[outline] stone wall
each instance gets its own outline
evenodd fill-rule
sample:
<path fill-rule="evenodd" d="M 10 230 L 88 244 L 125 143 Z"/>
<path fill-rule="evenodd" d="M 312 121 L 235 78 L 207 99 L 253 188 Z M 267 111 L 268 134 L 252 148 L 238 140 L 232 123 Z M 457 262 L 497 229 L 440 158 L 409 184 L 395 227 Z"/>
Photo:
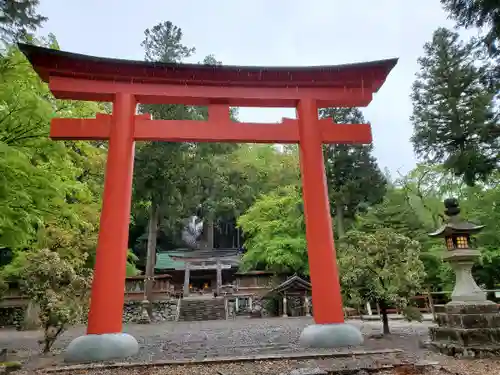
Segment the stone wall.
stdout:
<path fill-rule="evenodd" d="M 16 306 L 14 307 L 0 307 L 0 328 L 11 327 L 15 327 L 19 329 L 21 326 L 24 318 L 25 306 Z M 154 322 L 162 322 L 175 320 L 177 308 L 177 299 L 170 299 L 172 300 L 157 301 L 153 302 L 153 310 Z M 141 301 L 126 301 L 124 305 L 123 318 L 123 323 L 137 323 L 141 315 L 141 307 L 142 309 Z M 81 322 L 85 324 L 87 322 Z"/>
<path fill-rule="evenodd" d="M 153 310 L 154 322 L 174 321 L 176 316 L 178 299 L 170 299 L 172 300 L 158 301 L 153 302 L 152 306 Z M 141 317 L 142 306 L 141 301 L 128 301 L 124 303 L 123 323 L 137 323 Z"/>
<path fill-rule="evenodd" d="M 24 313 L 26 309 L 26 306 L 11 306 L 7 307 L 0 307 L 0 328 L 9 327 L 20 327 L 24 319 Z"/>

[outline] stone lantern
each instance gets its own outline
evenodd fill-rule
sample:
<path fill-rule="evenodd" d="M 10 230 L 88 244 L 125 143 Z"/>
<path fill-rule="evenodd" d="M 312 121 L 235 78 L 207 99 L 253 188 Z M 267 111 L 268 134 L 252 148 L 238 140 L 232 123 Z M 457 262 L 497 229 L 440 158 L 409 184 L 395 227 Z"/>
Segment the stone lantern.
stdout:
<path fill-rule="evenodd" d="M 474 263 L 480 256 L 480 251 L 474 248 L 471 236 L 481 231 L 484 226 L 474 224 L 460 218 L 460 209 L 457 200 L 452 198 L 444 200 L 445 214 L 448 218 L 447 222 L 428 236 L 445 238 L 446 252 L 443 257 L 454 270 L 456 278 L 455 286 L 449 303 L 444 306 L 444 312 L 436 313 L 436 322 L 439 326 L 430 328 L 431 345 L 446 354 L 470 357 L 481 357 L 485 355 L 500 355 L 500 315 L 498 305 L 486 299 L 486 294 L 476 283 L 472 276 L 471 270 Z"/>
<path fill-rule="evenodd" d="M 475 234 L 481 231 L 484 226 L 471 223 L 460 219 L 460 209 L 457 200 L 452 198 L 444 200 L 445 210 L 445 214 L 449 220 L 436 231 L 430 234 L 431 237 L 444 237 L 447 251 L 442 258 L 449 263 L 455 272 L 456 278 L 455 286 L 451 298 L 451 303 L 478 302 L 488 302 L 486 298 L 486 293 L 481 290 L 472 277 L 471 270 L 475 262 L 480 256 L 480 251 L 473 248 L 471 241 L 471 235 Z"/>

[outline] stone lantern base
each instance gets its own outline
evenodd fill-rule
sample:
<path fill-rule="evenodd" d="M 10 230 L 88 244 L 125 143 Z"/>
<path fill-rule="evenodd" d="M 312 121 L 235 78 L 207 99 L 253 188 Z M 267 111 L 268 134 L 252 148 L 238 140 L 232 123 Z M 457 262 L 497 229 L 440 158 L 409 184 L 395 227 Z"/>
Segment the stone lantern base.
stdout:
<path fill-rule="evenodd" d="M 442 353 L 448 355 L 473 358 L 482 357 L 500 356 L 500 313 L 498 305 L 489 301 L 470 303 L 451 302 L 445 305 L 445 312 L 436 314 L 436 321 L 439 326 L 430 328 L 430 345 Z"/>

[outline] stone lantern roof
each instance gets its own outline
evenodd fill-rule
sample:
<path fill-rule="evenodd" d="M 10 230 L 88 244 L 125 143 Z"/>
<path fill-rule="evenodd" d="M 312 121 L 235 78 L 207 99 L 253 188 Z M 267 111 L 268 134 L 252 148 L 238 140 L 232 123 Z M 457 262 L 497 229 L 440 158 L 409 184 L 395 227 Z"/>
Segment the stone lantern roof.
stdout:
<path fill-rule="evenodd" d="M 484 227 L 484 225 L 477 225 L 471 222 L 461 219 L 460 215 L 460 208 L 457 199 L 453 198 L 449 198 L 444 201 L 445 210 L 444 214 L 448 217 L 448 221 L 445 223 L 438 229 L 434 232 L 428 234 L 431 237 L 447 237 L 454 234 L 474 234 L 480 232 Z"/>

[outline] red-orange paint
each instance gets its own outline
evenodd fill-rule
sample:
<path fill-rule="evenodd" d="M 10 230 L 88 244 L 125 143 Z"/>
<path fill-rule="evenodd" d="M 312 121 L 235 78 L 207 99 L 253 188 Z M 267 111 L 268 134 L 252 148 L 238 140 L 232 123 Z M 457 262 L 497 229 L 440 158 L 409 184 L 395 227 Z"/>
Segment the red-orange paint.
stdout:
<path fill-rule="evenodd" d="M 306 227 L 315 321 L 320 324 L 344 322 L 322 150 L 322 143 L 371 143 L 370 124 L 334 124 L 329 120 L 317 120 L 317 107 L 356 107 L 368 105 L 396 63 L 396 59 L 338 66 L 293 68 L 275 67 L 210 67 L 199 65 L 165 64 L 96 58 L 21 44 L 20 48 L 43 80 L 47 82 L 53 94 L 60 99 L 114 101 L 113 115 L 98 114 L 95 119 L 52 119 L 50 134 L 53 139 L 98 139 L 109 140 L 109 147 L 99 235 L 88 325 L 88 334 L 116 333 L 121 331 L 124 296 L 125 272 L 135 140 L 228 142 L 299 143 Z M 164 103 L 209 106 L 209 121 L 152 120 L 149 115 L 135 115 L 136 102 L 149 103 Z M 229 106 L 293 107 L 297 109 L 298 119 L 284 119 L 280 124 L 256 124 L 231 122 L 229 118 Z"/>
<path fill-rule="evenodd" d="M 211 113 L 208 121 L 182 120 L 151 120 L 141 115 L 135 115 L 134 138 L 138 141 L 200 142 L 228 142 L 251 143 L 300 143 L 298 121 L 294 119 L 285 119 L 280 123 L 242 123 L 230 121 L 227 111 L 225 121 Z M 50 135 L 52 139 L 63 140 L 109 140 L 111 125 L 111 116 L 102 115 L 92 119 L 78 119 L 58 118 L 52 119 Z M 349 144 L 366 144 L 372 142 L 370 124 L 335 124 L 329 119 L 322 119 L 315 122 L 319 130 L 322 143 Z"/>
<path fill-rule="evenodd" d="M 313 100 L 304 100 L 299 103 L 297 110 L 299 119 L 300 152 L 302 184 L 308 253 L 312 291 L 312 298 L 314 309 L 314 319 L 317 324 L 336 323 L 344 322 L 341 296 L 332 229 L 332 225 L 323 158 L 321 130 L 316 126 L 318 114 L 316 104 Z"/>
<path fill-rule="evenodd" d="M 93 101 L 112 101 L 113 96 L 118 92 L 134 94 L 138 102 L 146 104 L 163 104 L 208 105 L 212 103 L 223 103 L 230 106 L 251 107 L 295 107 L 301 98 L 314 99 L 319 107 L 366 107 L 372 100 L 373 90 L 362 88 L 312 87 L 298 87 L 292 84 L 288 87 L 225 86 L 180 85 L 164 84 L 141 84 L 124 82 L 84 80 L 73 78 L 55 76 L 49 78 L 49 87 L 56 97 L 63 99 L 71 99 Z"/>
<path fill-rule="evenodd" d="M 109 140 L 108 156 L 106 168 L 102 210 L 100 221 L 100 228 L 97 248 L 87 332 L 89 334 L 117 333 L 122 331 L 122 321 L 124 297 L 130 211 L 133 173 L 134 149 L 134 118 L 136 102 L 133 96 L 129 94 L 117 94 L 114 102 L 113 115 Z"/>

